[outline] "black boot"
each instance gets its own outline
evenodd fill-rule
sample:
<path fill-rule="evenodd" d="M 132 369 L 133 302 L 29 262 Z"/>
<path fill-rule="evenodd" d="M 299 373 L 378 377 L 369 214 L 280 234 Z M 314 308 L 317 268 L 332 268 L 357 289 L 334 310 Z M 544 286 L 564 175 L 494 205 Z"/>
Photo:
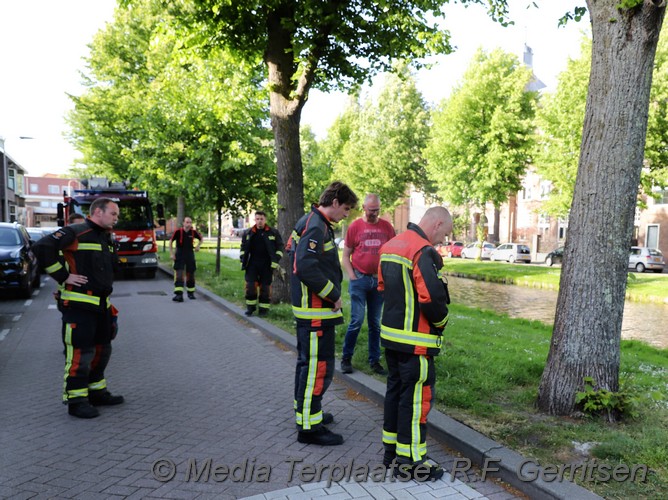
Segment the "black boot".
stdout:
<path fill-rule="evenodd" d="M 192 300 L 195 300 L 196 298 L 193 292 L 188 292 L 188 298 Z"/>
<path fill-rule="evenodd" d="M 183 295 L 178 293 L 177 293 L 173 296 L 172 300 L 176 302 L 183 302 Z"/>
<path fill-rule="evenodd" d="M 331 432 L 322 424 L 317 430 L 309 432 L 302 431 L 298 432 L 298 442 L 305 444 L 314 444 L 324 446 L 331 446 L 344 444 L 343 438 L 341 435 Z"/>
<path fill-rule="evenodd" d="M 252 316 L 252 315 L 255 310 L 255 306 L 247 306 L 247 308 L 244 314 L 249 317 Z"/>
<path fill-rule="evenodd" d="M 74 417 L 87 419 L 94 418 L 99 416 L 99 411 L 95 408 L 87 401 L 82 401 L 74 403 L 68 403 L 68 413 Z"/>
<path fill-rule="evenodd" d="M 124 397 L 120 395 L 112 395 L 108 390 L 104 389 L 105 390 L 89 391 L 89 400 L 91 405 L 96 406 L 111 406 L 121 404 L 124 402 Z"/>
<path fill-rule="evenodd" d="M 258 314 L 259 317 L 265 317 L 268 315 L 269 309 L 265 308 L 260 308 Z"/>

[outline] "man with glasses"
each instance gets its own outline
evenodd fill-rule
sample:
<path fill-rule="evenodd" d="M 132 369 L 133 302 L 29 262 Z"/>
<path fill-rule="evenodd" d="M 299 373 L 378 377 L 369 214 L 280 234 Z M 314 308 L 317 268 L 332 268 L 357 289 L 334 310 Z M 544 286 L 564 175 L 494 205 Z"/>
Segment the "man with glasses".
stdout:
<path fill-rule="evenodd" d="M 380 375 L 388 374 L 380 362 L 380 322 L 383 299 L 378 289 L 378 270 L 381 246 L 395 236 L 394 227 L 387 221 L 380 218 L 381 203 L 378 194 L 367 194 L 363 204 L 364 215 L 351 224 L 346 234 L 342 260 L 342 265 L 349 278 L 349 292 L 351 303 L 351 319 L 345 336 L 341 366 L 342 373 L 353 373 L 352 359 L 358 335 L 363 324 L 366 308 L 368 329 L 368 361 L 373 372 Z"/>

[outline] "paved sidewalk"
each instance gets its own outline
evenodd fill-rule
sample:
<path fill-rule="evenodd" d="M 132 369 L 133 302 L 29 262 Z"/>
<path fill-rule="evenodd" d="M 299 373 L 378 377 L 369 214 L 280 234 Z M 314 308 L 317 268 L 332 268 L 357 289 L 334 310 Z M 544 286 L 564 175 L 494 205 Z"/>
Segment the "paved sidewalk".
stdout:
<path fill-rule="evenodd" d="M 286 498 L 398 498 L 501 499 L 524 498 L 508 491 L 489 477 L 483 481 L 473 470 L 429 484 L 383 480 L 377 472 L 382 459 L 381 431 L 382 413 L 371 392 L 361 390 L 381 383 L 359 373 L 345 384 L 336 379 L 324 398 L 324 407 L 336 416 L 332 429 L 342 434 L 346 441 L 341 447 L 322 447 L 297 443 L 292 406 L 295 354 L 287 341 L 266 335 L 270 325 L 258 319 L 245 321 L 240 309 L 204 292 L 198 292 L 199 299 L 178 304 L 171 302 L 171 281 L 164 279 L 116 282 L 113 302 L 120 311 L 120 330 L 107 374 L 110 391 L 125 395 L 125 405 L 101 409 L 101 417 L 85 421 L 68 416 L 61 400 L 63 360 L 59 316 L 51 298 L 54 283 L 48 279 L 18 324 L 0 344 L 0 498 Z M 429 454 L 449 470 L 459 457 L 430 438 Z"/>

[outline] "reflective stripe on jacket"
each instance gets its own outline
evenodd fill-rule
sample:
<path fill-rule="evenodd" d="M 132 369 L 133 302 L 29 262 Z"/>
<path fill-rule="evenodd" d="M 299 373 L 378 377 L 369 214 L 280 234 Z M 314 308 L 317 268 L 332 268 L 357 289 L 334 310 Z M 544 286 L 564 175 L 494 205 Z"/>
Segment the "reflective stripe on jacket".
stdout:
<path fill-rule="evenodd" d="M 117 259 L 115 245 L 109 232 L 88 219 L 85 223 L 67 226 L 40 240 L 33 247 L 41 266 L 61 285 L 60 298 L 64 307 L 72 306 L 97 310 L 108 307 L 108 299 L 113 289 L 113 277 Z M 86 284 L 79 286 L 64 283 L 70 273 L 85 275 L 88 279 Z"/>
<path fill-rule="evenodd" d="M 381 344 L 389 349 L 423 355 L 437 355 L 440 351 L 442 340 L 441 336 L 448 319 L 448 300 L 447 285 L 441 280 L 442 259 L 418 225 L 409 222 L 408 230 L 389 241 L 382 247 L 379 269 L 379 290 L 384 292 L 384 304 L 381 325 Z"/>

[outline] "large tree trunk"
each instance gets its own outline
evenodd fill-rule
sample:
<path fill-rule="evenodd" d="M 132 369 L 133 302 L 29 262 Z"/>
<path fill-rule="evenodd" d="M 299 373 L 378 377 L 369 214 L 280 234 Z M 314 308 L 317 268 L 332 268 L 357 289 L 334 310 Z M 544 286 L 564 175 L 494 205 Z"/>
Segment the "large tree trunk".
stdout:
<path fill-rule="evenodd" d="M 294 18 L 291 6 L 282 6 L 268 17 L 268 27 L 269 43 L 264 57 L 268 68 L 270 95 L 270 107 L 271 123 L 274 136 L 274 146 L 277 165 L 278 223 L 278 230 L 286 243 L 297 221 L 304 214 L 303 173 L 299 135 L 301 111 L 305 102 L 307 86 L 303 86 L 299 91 L 295 91 L 293 76 L 295 72 L 290 33 L 285 27 L 284 20 Z M 289 288 L 290 262 L 285 254 L 280 264 L 284 272 L 277 274 L 273 284 L 272 296 L 274 301 L 289 302 Z"/>
<path fill-rule="evenodd" d="M 569 223 L 552 342 L 539 390 L 538 407 L 549 414 L 564 415 L 572 413 L 575 408 L 575 393 L 583 388 L 583 377 L 592 377 L 599 388 L 617 391 L 619 384 L 620 338 L 627 274 L 628 255 L 643 157 L 654 56 L 665 9 L 649 0 L 632 9 L 616 9 L 619 0 L 587 0 L 593 33 L 592 62 L 579 165 Z"/>

